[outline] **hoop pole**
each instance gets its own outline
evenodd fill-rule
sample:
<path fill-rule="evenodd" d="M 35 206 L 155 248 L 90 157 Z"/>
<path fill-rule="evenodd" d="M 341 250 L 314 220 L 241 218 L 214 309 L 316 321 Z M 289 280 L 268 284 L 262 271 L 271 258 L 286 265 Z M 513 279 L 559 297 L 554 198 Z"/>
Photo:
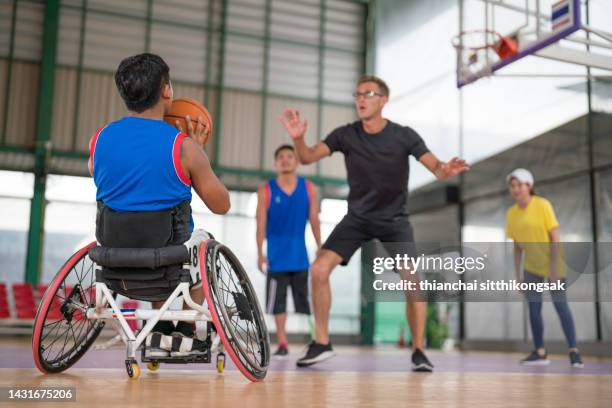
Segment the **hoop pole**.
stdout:
<path fill-rule="evenodd" d="M 485 8 L 485 24 L 484 39 L 485 45 L 487 42 L 487 34 L 489 31 L 489 15 L 490 3 L 486 1 Z M 486 65 L 488 68 L 491 64 L 490 63 L 489 52 L 485 52 L 485 57 Z M 489 70 L 486 71 L 490 72 Z"/>
<path fill-rule="evenodd" d="M 541 28 L 540 19 L 538 18 L 536 18 L 536 34 L 539 39 L 541 32 Z M 540 15 L 540 2 L 538 1 L 536 1 L 536 14 L 539 15 Z"/>

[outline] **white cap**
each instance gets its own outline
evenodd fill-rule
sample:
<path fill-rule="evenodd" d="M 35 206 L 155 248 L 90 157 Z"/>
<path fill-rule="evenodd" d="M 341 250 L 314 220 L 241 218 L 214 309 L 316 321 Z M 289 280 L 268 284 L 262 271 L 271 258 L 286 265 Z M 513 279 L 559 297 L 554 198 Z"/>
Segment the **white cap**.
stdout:
<path fill-rule="evenodd" d="M 518 181 L 531 185 L 533 188 L 534 184 L 534 179 L 532 174 L 528 170 L 521 168 L 517 168 L 507 175 L 506 180 L 507 184 L 508 183 L 510 182 L 512 178 L 516 178 Z"/>

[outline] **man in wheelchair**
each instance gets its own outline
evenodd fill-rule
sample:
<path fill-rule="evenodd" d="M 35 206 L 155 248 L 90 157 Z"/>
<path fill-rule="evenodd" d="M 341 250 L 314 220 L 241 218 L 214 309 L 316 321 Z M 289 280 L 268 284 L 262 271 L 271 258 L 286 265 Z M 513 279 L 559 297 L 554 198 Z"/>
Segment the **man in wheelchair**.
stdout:
<path fill-rule="evenodd" d="M 96 238 L 100 246 L 90 249 L 90 256 L 102 267 L 96 276 L 97 281 L 104 282 L 113 292 L 135 299 L 152 302 L 154 308 L 159 309 L 180 282 L 190 281 L 190 294 L 195 303 L 202 304 L 204 300 L 199 277 L 190 276 L 189 271 L 184 269 L 185 248 L 184 243 L 190 239 L 201 239 L 208 234 L 200 230 L 195 231 L 191 211 L 192 187 L 210 210 L 217 214 L 225 214 L 230 208 L 229 192 L 214 173 L 203 147 L 210 131 L 199 117 L 195 128 L 187 116 L 188 129 L 182 129 L 184 133 L 164 122 L 163 117 L 170 108 L 173 98 L 168 66 L 160 56 L 146 53 L 125 58 L 119 65 L 115 75 L 116 86 L 129 112 L 128 116 L 106 125 L 94 134 L 90 142 L 89 170 L 97 188 Z M 194 323 L 163 321 L 159 320 L 145 341 L 151 357 L 178 357 L 203 352 L 205 344 L 195 338 L 195 327 Z"/>

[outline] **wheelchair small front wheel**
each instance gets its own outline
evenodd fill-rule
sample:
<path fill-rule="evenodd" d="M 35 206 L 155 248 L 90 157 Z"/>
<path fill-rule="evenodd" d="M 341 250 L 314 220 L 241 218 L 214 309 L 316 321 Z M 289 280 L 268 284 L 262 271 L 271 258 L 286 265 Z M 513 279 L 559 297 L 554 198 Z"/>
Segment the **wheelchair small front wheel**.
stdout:
<path fill-rule="evenodd" d="M 96 264 L 88 257 L 88 250 L 96 245 L 95 241 L 76 252 L 62 267 L 49 285 L 43 296 L 37 311 L 34 323 L 32 342 L 32 348 L 34 360 L 37 367 L 42 373 L 57 373 L 65 370 L 77 362 L 94 342 L 106 323 L 98 319 L 91 320 L 86 318 L 87 309 L 95 307 L 95 274 Z"/>
<path fill-rule="evenodd" d="M 160 367 L 160 363 L 157 361 L 153 361 L 155 362 L 148 362 L 147 364 L 147 368 L 148 370 L 153 372 L 158 370 Z"/>
<path fill-rule="evenodd" d="M 126 370 L 129 378 L 133 380 L 137 380 L 140 376 L 141 372 L 141 370 L 138 364 L 135 360 L 125 360 Z"/>
<path fill-rule="evenodd" d="M 233 362 L 245 377 L 252 381 L 261 381 L 266 375 L 270 357 L 269 337 L 263 314 L 254 290 L 244 269 L 234 254 L 225 246 L 214 240 L 209 240 L 202 243 L 200 247 L 202 286 L 212 319 L 225 350 Z"/>
<path fill-rule="evenodd" d="M 225 355 L 224 353 L 220 353 L 217 355 L 216 368 L 218 373 L 222 373 L 224 371 L 225 367 Z"/>

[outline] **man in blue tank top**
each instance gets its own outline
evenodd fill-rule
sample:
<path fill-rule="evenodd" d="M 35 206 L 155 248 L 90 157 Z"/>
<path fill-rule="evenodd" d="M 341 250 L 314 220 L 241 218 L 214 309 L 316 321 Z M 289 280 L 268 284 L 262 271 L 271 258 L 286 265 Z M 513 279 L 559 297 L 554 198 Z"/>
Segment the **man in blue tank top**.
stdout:
<path fill-rule="evenodd" d="M 116 87 L 128 110 L 128 115 L 101 128 L 91 137 L 88 167 L 97 188 L 96 200 L 117 212 L 136 212 L 159 211 L 173 208 L 185 201 L 191 202 L 191 187 L 214 214 L 225 214 L 230 208 L 229 192 L 214 173 L 203 147 L 209 133 L 200 117 L 194 129 L 189 117 L 185 118 L 190 128 L 179 130 L 163 121 L 164 114 L 169 111 L 173 98 L 168 65 L 157 55 L 146 53 L 125 58 L 120 64 L 115 74 Z M 153 329 L 153 334 L 194 336 L 194 325 L 181 322 L 175 327 L 172 322 L 160 321 Z M 194 287 L 191 291 L 191 296 L 198 304 L 203 302 L 203 289 Z M 169 354 L 167 349 L 152 350 L 151 355 L 163 356 Z M 153 306 L 158 309 L 164 302 L 154 302 Z M 190 227 L 193 232 L 193 219 Z"/>
<path fill-rule="evenodd" d="M 273 356 L 282 357 L 288 355 L 288 342 L 286 336 L 285 325 L 287 317 L 286 310 L 287 287 L 291 287 L 296 313 L 310 314 L 308 294 L 308 275 L 309 263 L 305 240 L 305 228 L 309 220 L 318 250 L 321 246 L 318 194 L 311 182 L 296 174 L 298 163 L 293 145 L 281 145 L 274 153 L 277 177 L 263 184 L 258 188 L 257 223 L 257 232 L 258 266 L 261 271 L 267 270 L 267 291 L 266 308 L 268 313 L 274 315 L 279 346 Z M 263 240 L 267 240 L 267 258 L 263 253 Z"/>

